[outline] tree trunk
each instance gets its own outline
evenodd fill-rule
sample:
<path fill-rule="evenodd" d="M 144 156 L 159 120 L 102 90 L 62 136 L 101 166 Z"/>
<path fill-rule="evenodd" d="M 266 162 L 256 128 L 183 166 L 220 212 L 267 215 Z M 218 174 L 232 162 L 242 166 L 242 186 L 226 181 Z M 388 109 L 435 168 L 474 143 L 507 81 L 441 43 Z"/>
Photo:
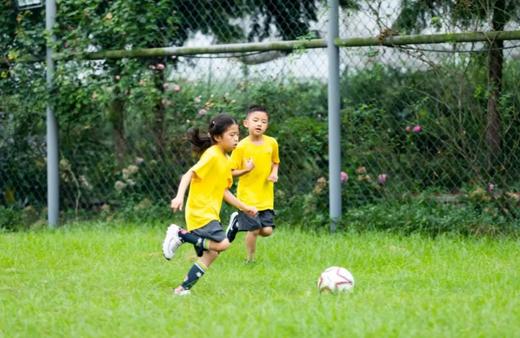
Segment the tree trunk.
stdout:
<path fill-rule="evenodd" d="M 158 152 L 163 152 L 165 148 L 165 110 L 166 112 L 165 101 L 162 99 L 165 95 L 161 95 L 161 97 L 158 101 L 155 106 L 153 128 L 156 148 Z M 154 80 L 156 89 L 163 94 L 164 92 L 165 74 L 165 70 L 158 70 L 154 76 Z"/>
<path fill-rule="evenodd" d="M 503 46 L 503 41 L 495 41 L 490 44 L 490 49 L 488 60 L 488 83 L 489 93 L 487 107 L 486 139 L 486 143 L 490 152 L 490 159 L 494 160 L 501 153 L 501 120 L 500 113 L 498 109 L 498 102 L 501 94 L 502 80 L 503 54 L 502 48 Z"/>
<path fill-rule="evenodd" d="M 503 52 L 503 41 L 494 40 L 489 42 L 488 66 L 488 86 L 489 92 L 487 108 L 487 119 L 485 137 L 486 135 L 486 143 L 488 148 L 490 164 L 494 163 L 501 153 L 501 117 L 498 107 L 498 103 L 500 98 L 502 86 Z M 493 9 L 492 22 L 492 30 L 497 31 L 501 31 L 504 29 L 507 17 L 505 0 L 497 0 Z"/>
<path fill-rule="evenodd" d="M 120 166 L 124 165 L 124 159 L 127 149 L 127 141 L 125 136 L 124 119 L 124 101 L 122 98 L 120 90 L 117 85 L 114 90 L 114 97 L 110 103 L 108 108 L 109 114 L 109 119 L 112 125 L 113 129 L 113 137 L 115 148 L 115 153 L 118 164 Z"/>

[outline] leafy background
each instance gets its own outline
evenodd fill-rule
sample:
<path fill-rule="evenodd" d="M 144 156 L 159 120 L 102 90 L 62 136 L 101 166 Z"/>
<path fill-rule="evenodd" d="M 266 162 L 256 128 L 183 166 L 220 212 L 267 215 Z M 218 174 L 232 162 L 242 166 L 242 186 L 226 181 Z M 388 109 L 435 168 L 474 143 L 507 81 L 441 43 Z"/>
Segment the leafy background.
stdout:
<path fill-rule="evenodd" d="M 323 69 L 324 51 L 297 51 L 290 54 L 225 56 L 232 66 L 221 70 L 217 59 L 205 59 L 200 56 L 190 57 L 81 61 L 73 56 L 99 50 L 179 46 L 211 36 L 211 43 L 284 40 L 324 36 L 326 9 L 321 1 L 301 0 L 289 3 L 278 1 L 152 1 L 136 4 L 124 1 L 58 1 L 55 51 L 69 60 L 57 62 L 55 91 L 49 94 L 45 90 L 45 70 L 42 62 L 23 62 L 29 57 L 42 59 L 45 51 L 44 9 L 18 11 L 11 1 L 0 1 L 0 39 L 0 192 L 0 227 L 11 229 L 43 226 L 46 215 L 45 102 L 51 99 L 59 124 L 61 196 L 62 218 L 66 221 L 88 218 L 111 220 L 119 217 L 128 220 L 171 219 L 167 204 L 176 190 L 180 175 L 195 161 L 183 136 L 191 126 L 205 126 L 210 116 L 223 111 L 242 119 L 248 104 L 263 104 L 270 110 L 270 133 L 280 141 L 282 159 L 281 176 L 276 189 L 276 204 L 280 219 L 314 229 L 328 224 L 327 88 L 324 78 L 303 75 L 309 70 Z M 519 96 L 516 86 L 520 78 L 519 50 L 513 43 L 492 41 L 486 44 L 439 45 L 436 49 L 376 47 L 342 50 L 341 97 L 344 226 L 438 233 L 448 231 L 477 234 L 495 234 L 518 229 L 520 195 L 519 170 Z M 514 28 L 519 8 L 515 1 L 462 2 L 396 1 L 390 10 L 383 2 L 342 1 L 342 34 L 378 35 Z"/>

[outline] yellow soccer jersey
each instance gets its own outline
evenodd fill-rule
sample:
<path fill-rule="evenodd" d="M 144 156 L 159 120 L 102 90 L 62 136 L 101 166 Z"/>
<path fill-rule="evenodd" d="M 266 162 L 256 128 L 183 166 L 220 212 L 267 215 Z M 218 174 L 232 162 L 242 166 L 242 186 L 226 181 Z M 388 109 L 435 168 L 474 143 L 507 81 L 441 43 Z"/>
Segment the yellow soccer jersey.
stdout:
<path fill-rule="evenodd" d="M 237 192 L 237 198 L 246 204 L 256 207 L 259 211 L 269 209 L 274 209 L 274 184 L 268 178 L 272 169 L 272 165 L 280 163 L 279 156 L 278 143 L 274 138 L 263 135 L 263 144 L 255 144 L 248 137 L 241 140 L 231 155 L 231 169 L 244 169 L 247 160 L 252 159 L 255 166 L 251 171 L 239 177 Z"/>
<path fill-rule="evenodd" d="M 186 205 L 185 215 L 188 232 L 202 227 L 214 220 L 220 221 L 220 212 L 225 190 L 231 187 L 233 182 L 228 157 L 219 147 L 214 145 L 207 149 L 202 155 L 198 162 L 191 168 L 194 173 L 190 185 L 189 193 Z"/>

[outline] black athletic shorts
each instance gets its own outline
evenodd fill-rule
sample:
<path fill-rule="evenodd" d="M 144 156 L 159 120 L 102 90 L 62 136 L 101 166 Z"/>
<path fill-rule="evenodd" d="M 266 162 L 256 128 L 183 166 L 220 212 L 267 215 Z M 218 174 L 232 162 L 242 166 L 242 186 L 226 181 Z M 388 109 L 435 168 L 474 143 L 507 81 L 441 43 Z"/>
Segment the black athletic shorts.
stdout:
<path fill-rule="evenodd" d="M 249 231 L 259 229 L 265 227 L 270 227 L 275 228 L 274 222 L 274 218 L 275 214 L 273 210 L 268 209 L 266 210 L 259 211 L 255 217 L 251 217 L 245 213 L 241 211 L 238 212 L 238 217 L 239 231 Z"/>
<path fill-rule="evenodd" d="M 219 221 L 213 220 L 204 226 L 200 228 L 196 229 L 190 232 L 205 239 L 209 239 L 216 242 L 221 242 L 227 238 L 226 234 L 221 225 Z"/>

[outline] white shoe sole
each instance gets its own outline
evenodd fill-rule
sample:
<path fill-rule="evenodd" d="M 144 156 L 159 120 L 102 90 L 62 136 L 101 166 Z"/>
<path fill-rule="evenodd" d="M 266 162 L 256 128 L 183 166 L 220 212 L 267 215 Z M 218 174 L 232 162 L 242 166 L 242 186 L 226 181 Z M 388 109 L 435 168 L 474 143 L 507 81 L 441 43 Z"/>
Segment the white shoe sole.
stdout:
<path fill-rule="evenodd" d="M 174 295 L 177 296 L 187 296 L 191 294 L 191 292 L 192 291 L 188 290 L 177 291 L 177 289 L 174 289 L 173 292 Z"/>
<path fill-rule="evenodd" d="M 181 242 L 178 233 L 180 228 L 176 224 L 171 224 L 168 228 L 166 234 L 162 247 L 163 255 L 165 259 L 170 260 L 175 254 L 176 249 L 181 245 Z"/>

